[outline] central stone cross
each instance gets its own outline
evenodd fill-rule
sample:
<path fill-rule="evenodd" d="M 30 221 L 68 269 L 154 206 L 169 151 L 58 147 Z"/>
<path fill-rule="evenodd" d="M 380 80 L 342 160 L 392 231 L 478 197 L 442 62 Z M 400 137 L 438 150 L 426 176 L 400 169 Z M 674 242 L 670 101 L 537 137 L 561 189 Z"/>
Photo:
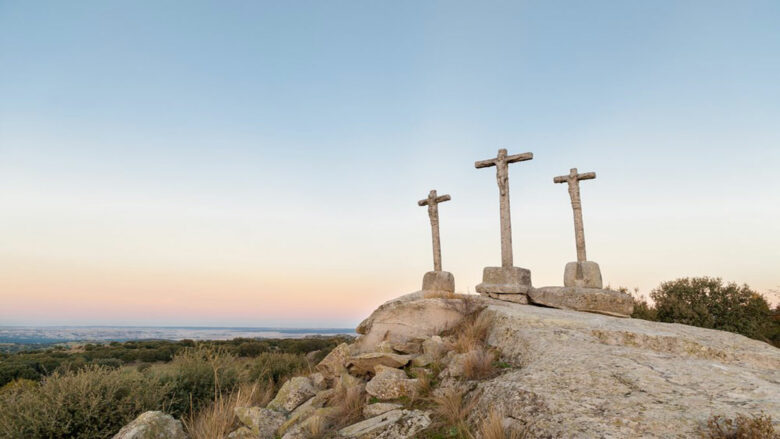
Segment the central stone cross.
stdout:
<path fill-rule="evenodd" d="M 442 271 L 441 253 L 441 249 L 439 227 L 438 205 L 439 203 L 451 200 L 450 195 L 437 196 L 437 190 L 431 190 L 427 198 L 423 200 L 418 201 L 418 206 L 428 206 L 428 212 L 430 219 L 432 231 L 433 254 L 434 260 L 434 271 Z"/>
<path fill-rule="evenodd" d="M 574 216 L 575 234 L 577 254 L 577 261 L 580 262 L 586 261 L 586 252 L 583 221 L 582 216 L 582 210 L 579 186 L 579 181 L 593 179 L 597 178 L 595 172 L 591 172 L 578 174 L 577 168 L 571 168 L 569 175 L 554 177 L 554 183 L 568 183 L 568 189 Z"/>
<path fill-rule="evenodd" d="M 475 168 L 496 167 L 496 176 L 500 194 L 500 209 L 501 243 L 502 267 L 513 267 L 513 262 L 510 208 L 509 190 L 508 177 L 508 164 L 518 162 L 525 161 L 533 159 L 533 154 L 529 152 L 509 156 L 506 149 L 499 149 L 496 158 L 485 160 L 475 162 Z"/>

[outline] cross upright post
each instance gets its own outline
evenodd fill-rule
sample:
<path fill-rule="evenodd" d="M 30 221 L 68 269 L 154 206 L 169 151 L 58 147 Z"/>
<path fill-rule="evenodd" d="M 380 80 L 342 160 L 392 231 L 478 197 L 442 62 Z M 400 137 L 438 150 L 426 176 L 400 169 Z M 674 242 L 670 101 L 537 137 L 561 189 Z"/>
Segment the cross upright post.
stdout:
<path fill-rule="evenodd" d="M 508 164 L 533 159 L 533 154 L 529 152 L 515 155 L 507 155 L 507 149 L 499 149 L 496 158 L 474 162 L 476 169 L 495 166 L 497 182 L 499 187 L 500 201 L 501 245 L 502 267 L 513 267 L 513 261 L 512 242 L 508 174 Z"/>
<path fill-rule="evenodd" d="M 580 262 L 586 261 L 586 252 L 580 193 L 579 186 L 579 181 L 593 179 L 597 178 L 595 172 L 591 172 L 578 174 L 577 168 L 571 168 L 569 175 L 554 177 L 554 183 L 568 183 L 568 190 L 570 197 L 574 218 L 575 234 L 577 254 L 577 261 Z"/>
<path fill-rule="evenodd" d="M 441 253 L 441 249 L 439 227 L 438 205 L 439 203 L 451 200 L 450 195 L 437 196 L 437 190 L 431 190 L 427 198 L 417 202 L 419 206 L 428 206 L 428 210 L 432 231 L 433 256 L 434 260 L 434 271 L 442 271 Z"/>

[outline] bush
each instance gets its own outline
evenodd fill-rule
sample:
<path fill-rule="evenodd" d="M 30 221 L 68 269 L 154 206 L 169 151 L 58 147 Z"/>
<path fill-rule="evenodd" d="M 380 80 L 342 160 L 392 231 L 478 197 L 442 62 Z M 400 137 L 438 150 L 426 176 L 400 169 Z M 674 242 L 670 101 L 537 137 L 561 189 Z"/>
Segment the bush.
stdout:
<path fill-rule="evenodd" d="M 168 388 L 155 377 L 147 376 L 132 370 L 125 371 L 96 366 L 88 366 L 78 371 L 57 372 L 43 380 L 40 385 L 25 384 L 0 393 L 0 437 L 11 439 L 48 438 L 61 438 L 90 439 L 110 438 L 124 425 L 146 410 L 163 410 Z"/>
<path fill-rule="evenodd" d="M 229 393 L 239 384 L 239 370 L 234 356 L 220 349 L 205 345 L 197 345 L 196 347 L 183 349 L 173 360 L 170 374 L 167 378 L 172 382 L 171 397 L 171 405 L 168 411 L 175 417 L 180 417 L 188 413 L 197 412 L 208 403 L 217 399 L 220 395 Z"/>
<path fill-rule="evenodd" d="M 249 378 L 254 381 L 266 382 L 271 381 L 276 385 L 286 378 L 306 370 L 308 366 L 305 356 L 296 354 L 262 353 L 253 360 L 249 367 Z"/>
<path fill-rule="evenodd" d="M 651 298 L 655 301 L 658 320 L 663 322 L 678 323 L 733 332 L 757 339 L 768 341 L 767 336 L 771 330 L 770 309 L 765 298 L 751 289 L 747 285 L 739 286 L 734 283 L 724 284 L 720 278 L 699 277 L 701 278 L 684 278 L 664 283 L 651 292 Z"/>

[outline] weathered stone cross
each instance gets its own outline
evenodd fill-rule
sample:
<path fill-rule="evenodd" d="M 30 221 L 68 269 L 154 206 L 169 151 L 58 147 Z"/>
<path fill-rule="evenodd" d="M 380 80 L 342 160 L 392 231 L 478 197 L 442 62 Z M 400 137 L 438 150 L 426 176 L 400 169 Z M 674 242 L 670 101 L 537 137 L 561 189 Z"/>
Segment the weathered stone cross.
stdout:
<path fill-rule="evenodd" d="M 569 175 L 554 177 L 554 183 L 568 183 L 568 189 L 570 196 L 574 216 L 575 234 L 577 254 L 577 261 L 582 262 L 586 261 L 586 252 L 583 221 L 579 185 L 579 180 L 587 180 L 596 178 L 595 172 L 591 172 L 578 174 L 577 168 L 571 168 Z"/>
<path fill-rule="evenodd" d="M 438 205 L 439 203 L 451 200 L 450 195 L 437 196 L 437 190 L 431 190 L 427 198 L 423 200 L 418 201 L 418 206 L 428 206 L 428 212 L 430 219 L 432 231 L 433 252 L 434 260 L 434 271 L 442 271 L 441 252 L 439 226 Z"/>
<path fill-rule="evenodd" d="M 475 162 L 475 168 L 481 168 L 494 166 L 497 168 L 496 173 L 496 177 L 500 192 L 501 243 L 502 267 L 513 267 L 513 262 L 509 193 L 508 176 L 508 164 L 518 162 L 534 159 L 531 152 L 507 156 L 507 149 L 499 149 L 496 158 Z"/>

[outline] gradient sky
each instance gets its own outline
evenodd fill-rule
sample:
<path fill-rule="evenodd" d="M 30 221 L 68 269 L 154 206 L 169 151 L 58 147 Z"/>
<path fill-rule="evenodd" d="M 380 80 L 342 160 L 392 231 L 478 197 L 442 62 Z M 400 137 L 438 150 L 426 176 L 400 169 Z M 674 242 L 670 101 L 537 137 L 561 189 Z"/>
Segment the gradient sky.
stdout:
<path fill-rule="evenodd" d="M 599 178 L 581 184 L 588 257 L 600 264 L 605 283 L 649 291 L 662 281 L 706 274 L 749 285 L 768 295 L 780 284 L 780 2 L 654 1 L 423 2 L 305 1 L 286 2 L 104 1 L 57 2 L 0 0 L 0 325 L 108 324 L 117 325 L 353 326 L 384 300 L 418 289 L 432 263 L 427 212 L 415 203 L 434 188 L 453 197 L 440 207 L 444 268 L 455 275 L 457 291 L 473 292 L 484 266 L 500 264 L 498 193 L 493 169 L 474 169 L 474 161 L 493 157 L 501 146 L 513 153 L 533 151 L 535 159 L 510 166 L 515 265 L 531 269 L 535 286 L 562 284 L 564 263 L 576 259 L 571 211 L 566 187 L 551 182 L 574 166 Z"/>

